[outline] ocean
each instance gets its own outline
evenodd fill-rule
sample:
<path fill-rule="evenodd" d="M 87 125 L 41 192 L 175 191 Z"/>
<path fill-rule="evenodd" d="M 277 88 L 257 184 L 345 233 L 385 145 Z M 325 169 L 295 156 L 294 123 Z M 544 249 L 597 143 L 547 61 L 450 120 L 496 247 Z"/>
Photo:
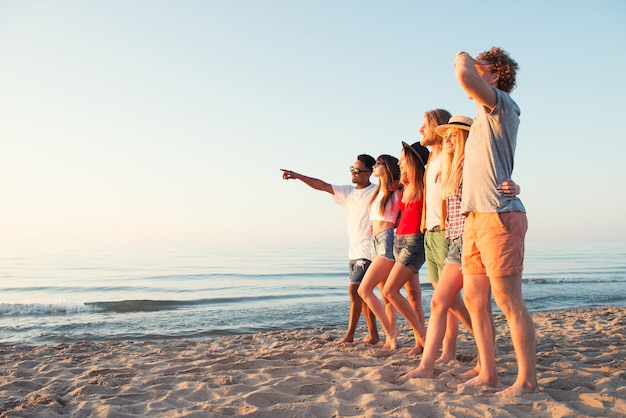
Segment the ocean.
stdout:
<path fill-rule="evenodd" d="M 0 345 L 24 344 L 31 345 L 67 343 L 78 341 L 139 341 L 169 339 L 197 339 L 274 330 L 288 330 L 325 327 L 347 328 L 348 308 L 347 243 L 291 245 L 287 247 L 235 245 L 216 248 L 170 249 L 164 250 L 124 249 L 93 251 L 51 251 L 28 254 L 5 250 L 0 252 Z M 548 242 L 527 242 L 523 289 L 526 304 L 531 312 L 606 306 L 626 306 L 626 241 Z M 426 271 L 423 267 L 419 274 L 423 290 L 422 300 L 427 317 L 433 288 L 426 281 Z"/>

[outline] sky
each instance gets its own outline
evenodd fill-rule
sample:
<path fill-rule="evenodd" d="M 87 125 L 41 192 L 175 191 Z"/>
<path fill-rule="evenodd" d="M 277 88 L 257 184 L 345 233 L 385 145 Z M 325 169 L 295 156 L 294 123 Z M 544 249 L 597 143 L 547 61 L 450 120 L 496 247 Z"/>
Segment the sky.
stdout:
<path fill-rule="evenodd" d="M 402 141 L 417 142 L 424 111 L 443 107 L 453 114 L 474 116 L 477 110 L 455 81 L 452 64 L 455 54 L 463 49 L 473 56 L 496 45 L 505 49 L 520 65 L 517 87 L 511 94 L 522 110 L 513 179 L 520 184 L 529 222 L 528 240 L 608 240 L 626 237 L 625 134 L 626 2 L 617 0 L 555 2 L 537 1 L 493 5 L 477 2 L 232 0 L 206 1 L 40 1 L 0 0 L 0 165 L 2 200 L 0 211 L 0 248 L 42 248 L 118 246 L 193 246 L 226 243 L 241 245 L 347 242 L 344 213 L 329 194 L 310 189 L 299 181 L 282 181 L 280 168 L 290 169 L 335 184 L 350 184 L 349 167 L 360 153 L 399 155 Z"/>

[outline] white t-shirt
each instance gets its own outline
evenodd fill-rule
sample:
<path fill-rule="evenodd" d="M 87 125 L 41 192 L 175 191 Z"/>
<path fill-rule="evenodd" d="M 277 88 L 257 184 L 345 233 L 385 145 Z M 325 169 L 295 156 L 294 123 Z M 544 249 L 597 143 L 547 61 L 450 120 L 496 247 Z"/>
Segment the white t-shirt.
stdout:
<path fill-rule="evenodd" d="M 442 187 L 440 174 L 442 162 L 443 151 L 438 154 L 436 158 L 429 160 L 425 179 L 426 183 L 426 229 L 429 230 L 441 224 L 442 210 L 442 204 L 441 189 Z"/>
<path fill-rule="evenodd" d="M 349 242 L 349 248 L 348 255 L 351 260 L 362 258 L 371 260 L 372 256 L 370 218 L 368 209 L 370 200 L 377 186 L 375 183 L 359 190 L 354 185 L 332 185 L 333 191 L 333 197 L 336 203 L 340 205 L 345 210 L 347 219 L 347 227 Z"/>

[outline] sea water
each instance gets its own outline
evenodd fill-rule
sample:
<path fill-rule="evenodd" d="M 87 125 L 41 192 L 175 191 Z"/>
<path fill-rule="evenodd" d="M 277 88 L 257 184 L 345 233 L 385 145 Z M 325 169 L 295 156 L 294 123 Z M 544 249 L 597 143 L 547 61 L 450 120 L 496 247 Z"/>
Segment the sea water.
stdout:
<path fill-rule="evenodd" d="M 349 309 L 347 243 L 292 245 L 284 249 L 272 246 L 241 249 L 237 246 L 150 250 L 137 248 L 93 251 L 53 251 L 30 253 L 0 252 L 0 344 L 50 344 L 79 341 L 136 341 L 179 338 L 191 339 L 274 330 L 331 327 L 346 328 Z M 527 242 L 523 288 L 526 304 L 531 312 L 604 306 L 626 306 L 626 241 L 558 242 Z M 432 288 L 427 282 L 425 267 L 420 272 L 423 306 L 428 317 Z"/>

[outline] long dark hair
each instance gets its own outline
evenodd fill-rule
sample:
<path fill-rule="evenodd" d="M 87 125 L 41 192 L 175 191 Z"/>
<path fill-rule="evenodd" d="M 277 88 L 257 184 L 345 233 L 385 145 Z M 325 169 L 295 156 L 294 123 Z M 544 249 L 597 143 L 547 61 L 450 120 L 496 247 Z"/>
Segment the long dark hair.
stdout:
<path fill-rule="evenodd" d="M 375 192 L 372 196 L 371 203 L 376 199 L 378 193 L 382 188 L 383 194 L 378 211 L 382 216 L 388 203 L 392 198 L 394 192 L 390 191 L 390 186 L 394 183 L 398 182 L 400 178 L 400 170 L 398 164 L 398 159 L 390 155 L 383 154 L 378 157 L 376 161 L 376 165 L 382 165 L 384 169 L 383 171 L 383 175 L 379 177 L 379 183 Z"/>
<path fill-rule="evenodd" d="M 406 170 L 406 182 L 404 182 L 404 191 L 402 200 L 405 204 L 423 199 L 424 181 L 424 176 L 425 168 L 423 162 L 418 158 L 417 154 L 413 152 L 407 147 L 402 149 L 406 163 L 405 162 Z"/>

